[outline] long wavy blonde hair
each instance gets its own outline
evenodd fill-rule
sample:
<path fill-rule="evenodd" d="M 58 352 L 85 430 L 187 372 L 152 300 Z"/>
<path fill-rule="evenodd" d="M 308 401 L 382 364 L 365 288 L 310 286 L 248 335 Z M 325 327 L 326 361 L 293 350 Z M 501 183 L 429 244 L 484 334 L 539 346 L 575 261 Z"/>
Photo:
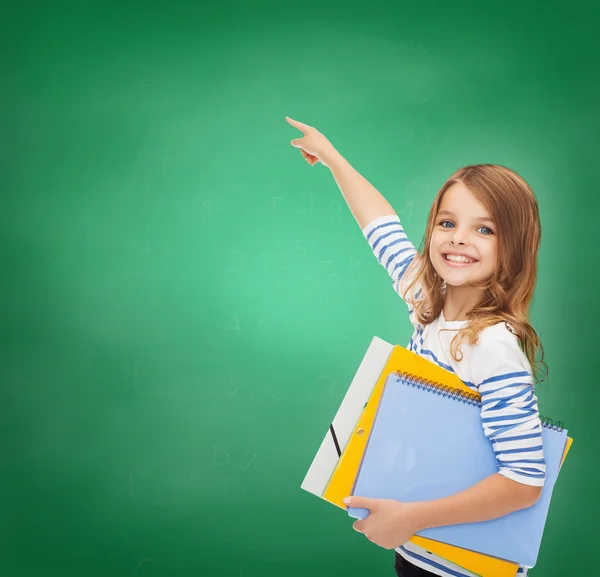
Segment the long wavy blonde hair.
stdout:
<path fill-rule="evenodd" d="M 537 201 L 532 190 L 525 180 L 513 171 L 503 166 L 491 164 L 476 164 L 463 167 L 450 176 L 438 193 L 430 210 L 426 230 L 421 248 L 410 266 L 410 280 L 405 292 L 405 299 L 415 307 L 416 320 L 422 325 L 430 323 L 440 315 L 443 307 L 445 288 L 444 282 L 436 272 L 429 257 L 431 238 L 444 192 L 455 183 L 462 183 L 487 209 L 495 222 L 498 245 L 498 266 L 493 276 L 482 287 L 482 299 L 467 315 L 468 321 L 452 340 L 450 352 L 455 360 L 461 360 L 460 345 L 466 338 L 471 345 L 477 344 L 479 332 L 486 327 L 502 321 L 518 337 L 520 345 L 531 365 L 537 382 L 542 381 L 547 371 L 541 341 L 529 321 L 529 308 L 537 278 L 537 258 L 541 235 L 541 228 Z M 417 300 L 409 296 L 417 283 L 422 291 Z"/>

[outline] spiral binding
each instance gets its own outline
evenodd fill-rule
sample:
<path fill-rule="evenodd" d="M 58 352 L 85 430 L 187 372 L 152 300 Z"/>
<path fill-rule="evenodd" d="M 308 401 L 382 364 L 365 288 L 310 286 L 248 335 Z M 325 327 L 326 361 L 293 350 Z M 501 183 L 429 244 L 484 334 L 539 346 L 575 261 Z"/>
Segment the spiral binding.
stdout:
<path fill-rule="evenodd" d="M 408 384 L 416 388 L 424 390 L 480 408 L 482 405 L 481 397 L 475 393 L 462 390 L 403 371 L 398 370 L 393 373 Z M 564 424 L 559 421 L 555 422 L 550 418 L 543 416 L 539 416 L 543 427 L 560 432 L 564 431 Z"/>
<path fill-rule="evenodd" d="M 409 373 L 398 370 L 394 373 L 408 384 L 416 388 L 429 391 L 439 395 L 472 405 L 480 408 L 482 404 L 479 395 L 459 389 Z"/>
<path fill-rule="evenodd" d="M 541 421 L 543 427 L 554 430 L 560 432 L 564 431 L 564 424 L 560 421 L 554 422 L 550 417 L 540 416 Z"/>

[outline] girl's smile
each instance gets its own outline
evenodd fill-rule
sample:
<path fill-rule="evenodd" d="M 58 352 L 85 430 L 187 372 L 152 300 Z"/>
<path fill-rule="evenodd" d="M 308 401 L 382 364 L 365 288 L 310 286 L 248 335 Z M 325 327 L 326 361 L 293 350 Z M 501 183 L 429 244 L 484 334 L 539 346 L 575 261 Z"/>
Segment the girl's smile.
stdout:
<path fill-rule="evenodd" d="M 458 267 L 463 267 L 478 263 L 478 260 L 465 254 L 452 251 L 448 251 L 443 253 L 444 262 L 447 266 Z"/>

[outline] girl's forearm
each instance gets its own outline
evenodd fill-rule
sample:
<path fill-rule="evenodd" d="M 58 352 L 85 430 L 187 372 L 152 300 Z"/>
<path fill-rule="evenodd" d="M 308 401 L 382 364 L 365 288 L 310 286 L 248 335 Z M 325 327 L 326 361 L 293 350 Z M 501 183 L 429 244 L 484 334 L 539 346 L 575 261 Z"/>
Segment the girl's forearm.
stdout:
<path fill-rule="evenodd" d="M 326 162 L 338 186 L 359 226 L 363 228 L 370 222 L 378 217 L 397 214 L 379 191 L 351 166 L 347 160 L 334 149 L 326 160 Z"/>
<path fill-rule="evenodd" d="M 429 528 L 458 524 L 480 522 L 494 519 L 531 506 L 539 499 L 542 488 L 523 484 L 507 478 L 497 473 L 486 478 L 470 488 L 453 495 L 444 498 L 431 501 L 413 503 L 416 522 L 419 531 Z"/>

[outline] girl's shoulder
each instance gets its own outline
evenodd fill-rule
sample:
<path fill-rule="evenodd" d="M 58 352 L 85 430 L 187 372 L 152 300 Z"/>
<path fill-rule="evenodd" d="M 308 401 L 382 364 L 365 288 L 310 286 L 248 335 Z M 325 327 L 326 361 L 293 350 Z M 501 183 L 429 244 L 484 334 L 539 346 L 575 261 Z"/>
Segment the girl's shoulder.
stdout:
<path fill-rule="evenodd" d="M 500 322 L 482 329 L 479 333 L 476 345 L 465 343 L 461 347 L 463 354 L 464 369 L 468 374 L 470 382 L 476 385 L 487 379 L 518 372 L 524 372 L 531 373 L 531 366 L 519 343 L 519 339 L 506 322 Z"/>

